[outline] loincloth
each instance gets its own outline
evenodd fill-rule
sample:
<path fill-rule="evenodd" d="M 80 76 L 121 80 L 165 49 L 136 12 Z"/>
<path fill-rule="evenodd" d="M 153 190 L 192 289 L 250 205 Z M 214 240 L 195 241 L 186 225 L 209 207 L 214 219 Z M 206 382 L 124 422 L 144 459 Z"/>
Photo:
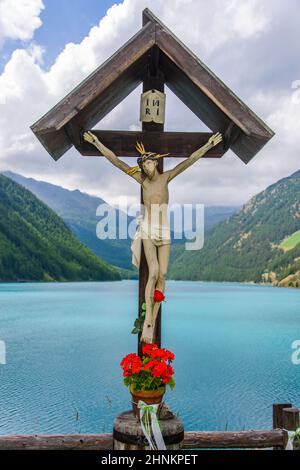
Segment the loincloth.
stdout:
<path fill-rule="evenodd" d="M 152 243 L 157 247 L 165 245 L 171 244 L 171 235 L 170 226 L 167 224 L 163 225 L 157 224 L 152 224 L 145 220 L 141 217 L 137 217 L 137 222 L 138 226 L 134 237 L 131 244 L 132 258 L 132 264 L 138 268 L 140 264 L 142 241 L 144 239 L 151 239 Z"/>

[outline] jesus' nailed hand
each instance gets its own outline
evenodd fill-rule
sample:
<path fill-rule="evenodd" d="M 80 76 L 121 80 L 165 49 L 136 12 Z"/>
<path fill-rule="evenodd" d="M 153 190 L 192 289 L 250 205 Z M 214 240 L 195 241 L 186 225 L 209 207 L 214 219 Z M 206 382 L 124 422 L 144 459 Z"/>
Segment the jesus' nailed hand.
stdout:
<path fill-rule="evenodd" d="M 207 143 L 173 168 L 162 173 L 158 169 L 158 161 L 161 155 L 151 152 L 146 152 L 141 143 L 137 146 L 140 156 L 138 160 L 138 167 L 131 167 L 117 157 L 114 152 L 103 145 L 91 131 L 84 133 L 84 140 L 96 147 L 103 156 L 115 166 L 137 181 L 141 185 L 144 205 L 144 212 L 141 227 L 142 241 L 149 272 L 148 280 L 145 291 L 146 313 L 141 339 L 145 343 L 153 343 L 156 321 L 160 305 L 160 301 L 155 301 L 154 296 L 155 289 L 164 293 L 165 287 L 165 282 L 169 260 L 171 242 L 167 214 L 167 208 L 169 200 L 168 183 L 196 162 L 210 150 L 222 141 L 222 135 L 217 133 L 210 137 Z M 155 225 L 153 220 L 158 221 Z"/>

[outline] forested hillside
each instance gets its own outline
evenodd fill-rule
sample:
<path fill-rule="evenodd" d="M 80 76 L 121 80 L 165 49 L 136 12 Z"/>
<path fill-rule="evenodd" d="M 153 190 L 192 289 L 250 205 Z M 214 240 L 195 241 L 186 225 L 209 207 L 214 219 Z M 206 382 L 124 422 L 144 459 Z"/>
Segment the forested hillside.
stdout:
<path fill-rule="evenodd" d="M 205 243 L 203 249 L 198 251 L 185 251 L 177 246 L 177 255 L 170 269 L 170 277 L 174 279 L 182 279 L 220 281 L 270 282 L 279 283 L 291 275 L 293 279 L 293 285 L 297 285 L 300 271 L 300 245 L 297 233 L 300 228 L 300 170 L 289 177 L 282 179 L 251 199 L 242 209 L 227 220 L 217 225 L 205 238 Z M 292 235 L 293 242 L 284 240 Z"/>
<path fill-rule="evenodd" d="M 5 176 L 0 175 L 0 281 L 76 281 L 99 280 L 116 280 L 120 278 L 118 272 L 105 262 L 101 260 L 75 237 L 60 217 L 53 211 L 38 199 L 29 191 Z"/>
<path fill-rule="evenodd" d="M 96 214 L 97 207 L 101 204 L 105 203 L 104 199 L 86 194 L 78 190 L 70 190 L 42 181 L 38 181 L 32 178 L 27 178 L 21 175 L 11 172 L 5 172 L 4 174 L 31 191 L 36 196 L 56 212 L 65 222 L 77 238 L 101 258 L 111 264 L 122 268 L 121 275 L 125 277 L 131 277 L 131 271 L 137 273 L 132 269 L 130 244 L 132 239 L 110 239 L 100 240 L 96 234 L 96 226 L 100 219 Z M 205 230 L 209 230 L 213 226 L 227 218 L 239 209 L 237 206 L 207 206 L 205 209 Z M 116 209 L 117 234 L 120 211 Z M 172 253 L 174 248 L 182 240 L 173 240 Z M 132 222 L 133 218 L 128 216 L 128 224 Z M 195 230 L 193 223 L 190 229 Z"/>
<path fill-rule="evenodd" d="M 7 172 L 4 174 L 31 191 L 37 197 L 58 214 L 64 221 L 78 239 L 89 248 L 98 256 L 110 264 L 126 269 L 131 269 L 131 262 L 130 239 L 117 239 L 113 240 L 109 239 L 101 240 L 96 236 L 96 226 L 100 219 L 96 215 L 96 211 L 99 205 L 105 203 L 104 199 L 86 194 L 78 190 L 70 190 L 42 181 L 38 181 L 32 178 L 27 178 L 11 172 Z M 119 218 L 119 212 L 117 209 L 116 214 L 117 225 Z M 133 218 L 129 218 L 129 223 L 132 219 Z"/>

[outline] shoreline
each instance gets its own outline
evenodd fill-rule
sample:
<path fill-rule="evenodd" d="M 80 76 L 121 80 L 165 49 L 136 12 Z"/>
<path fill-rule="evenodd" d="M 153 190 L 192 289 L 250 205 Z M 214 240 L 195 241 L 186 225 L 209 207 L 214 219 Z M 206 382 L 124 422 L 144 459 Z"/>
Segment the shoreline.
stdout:
<path fill-rule="evenodd" d="M 18 281 L 13 280 L 11 281 L 0 281 L 0 287 L 3 285 L 17 285 L 40 284 L 38 285 L 47 284 L 53 285 L 66 284 L 77 284 L 100 283 L 115 283 L 127 281 L 138 282 L 138 279 L 130 278 L 120 278 L 122 279 L 110 280 L 86 280 L 82 281 L 78 280 L 66 281 L 50 281 L 26 280 Z M 277 288 L 282 289 L 291 289 L 296 290 L 300 287 L 290 286 L 282 286 L 276 285 L 272 283 L 267 283 L 263 282 L 257 283 L 253 281 L 226 281 L 200 280 L 178 279 L 167 279 L 166 282 L 185 282 L 198 283 L 231 284 L 235 284 L 252 286 L 269 287 Z"/>

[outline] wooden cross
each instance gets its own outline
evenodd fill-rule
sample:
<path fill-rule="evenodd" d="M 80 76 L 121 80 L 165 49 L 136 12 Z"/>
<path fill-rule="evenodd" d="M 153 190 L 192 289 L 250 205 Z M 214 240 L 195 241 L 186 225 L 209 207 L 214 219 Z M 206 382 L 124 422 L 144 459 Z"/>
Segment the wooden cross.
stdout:
<path fill-rule="evenodd" d="M 154 122 L 142 122 L 142 132 L 122 131 L 111 131 L 91 130 L 92 133 L 107 147 L 113 150 L 117 156 L 128 157 L 137 157 L 137 153 L 135 149 L 136 142 L 143 142 L 145 148 L 154 152 L 162 154 L 170 154 L 170 157 L 189 157 L 193 151 L 203 146 L 214 133 L 204 132 L 193 133 L 175 132 L 164 132 L 164 124 L 158 124 Z M 165 78 L 163 74 L 159 69 L 158 62 L 159 52 L 155 48 L 152 52 L 148 67 L 143 82 L 143 93 L 148 91 L 154 89 L 163 93 L 165 90 Z M 145 255 L 143 245 L 142 246 L 141 257 L 139 271 L 138 317 L 140 317 L 142 310 L 142 306 L 145 302 L 145 291 L 148 278 L 148 266 Z M 83 156 L 103 157 L 96 149 L 81 138 L 80 144 L 77 148 Z M 153 342 L 160 347 L 161 343 L 162 315 L 162 308 L 160 307 L 156 323 Z M 225 145 L 222 143 L 215 147 L 203 157 L 220 158 L 225 152 Z M 158 160 L 158 170 L 163 173 L 163 157 Z M 140 340 L 142 334 L 139 334 L 138 341 L 138 353 L 141 354 L 142 344 Z M 141 189 L 140 201 L 143 205 L 143 195 Z"/>
<path fill-rule="evenodd" d="M 141 132 L 91 130 L 102 143 L 120 157 L 137 157 L 135 146 L 137 141 L 144 143 L 145 148 L 160 154 L 170 153 L 171 157 L 187 157 L 205 144 L 213 133 L 222 132 L 223 142 L 206 154 L 204 158 L 220 158 L 231 148 L 244 163 L 249 162 L 273 136 L 274 132 L 184 45 L 176 37 L 149 9 L 144 9 L 143 14 L 143 27 L 109 59 L 31 127 L 36 136 L 55 160 L 59 158 L 74 145 L 80 155 L 98 157 L 100 153 L 83 139 L 84 132 L 90 130 L 139 85 L 143 83 L 143 92 L 153 89 L 163 92 L 166 84 L 192 112 L 211 129 L 212 133 L 194 132 L 164 132 L 164 125 L 151 122 L 144 123 Z M 148 270 L 144 254 L 142 253 L 139 276 L 139 315 L 144 299 Z M 161 345 L 161 313 L 159 313 L 155 335 L 155 343 Z M 159 166 L 163 170 L 163 159 L 159 159 Z"/>

